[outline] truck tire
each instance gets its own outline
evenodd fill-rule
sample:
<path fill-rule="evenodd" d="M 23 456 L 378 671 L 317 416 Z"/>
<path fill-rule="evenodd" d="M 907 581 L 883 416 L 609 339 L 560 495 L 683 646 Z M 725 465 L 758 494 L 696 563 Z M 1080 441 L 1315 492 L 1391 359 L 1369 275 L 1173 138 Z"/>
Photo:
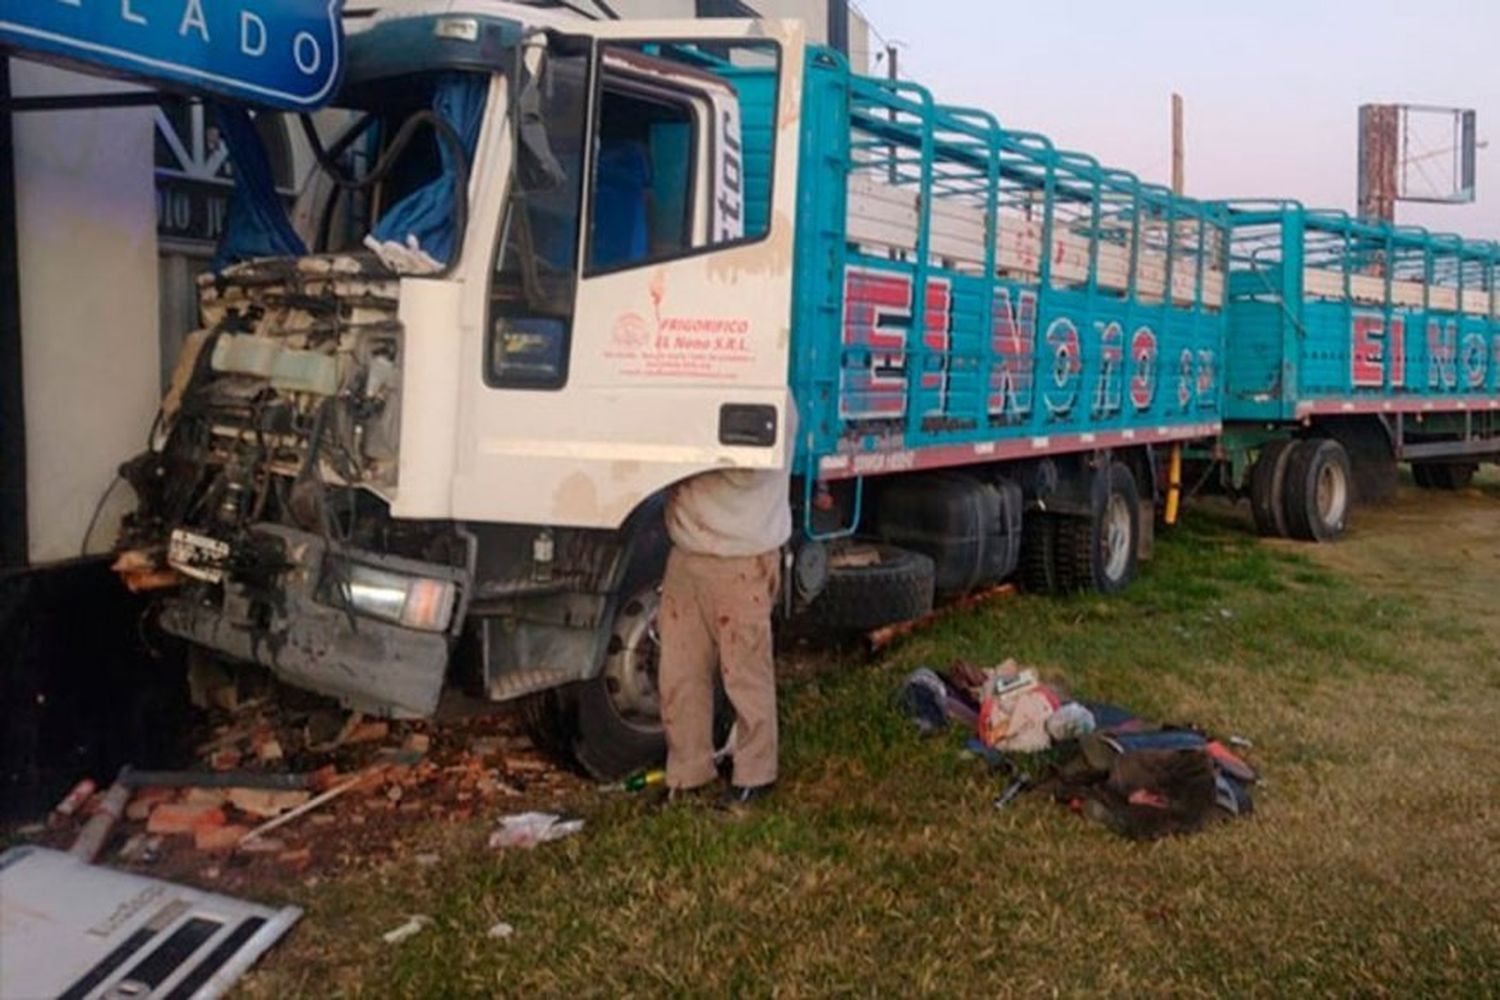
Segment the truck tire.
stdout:
<path fill-rule="evenodd" d="M 1119 593 L 1132 582 L 1138 569 L 1140 541 L 1140 503 L 1137 483 L 1128 466 L 1116 460 L 1098 475 L 1093 493 L 1092 510 L 1089 516 L 1065 516 L 1058 520 L 1057 555 L 1059 584 L 1066 591 L 1092 591 L 1103 594 Z"/>
<path fill-rule="evenodd" d="M 1251 473 L 1250 484 L 1250 496 L 1252 513 L 1257 532 L 1263 537 L 1287 537 L 1289 532 L 1284 499 L 1284 488 L 1286 468 L 1296 441 L 1289 439 L 1279 439 L 1264 445 Z"/>
<path fill-rule="evenodd" d="M 576 719 L 572 737 L 572 755 L 587 772 L 601 781 L 615 781 L 665 760 L 666 746 L 661 720 L 657 675 L 660 649 L 655 617 L 660 605 L 659 586 L 654 581 L 622 599 L 616 612 L 601 674 L 574 687 Z"/>
<path fill-rule="evenodd" d="M 648 768 L 659 766 L 666 760 L 667 746 L 661 719 L 657 677 L 660 649 L 657 617 L 660 606 L 660 585 L 652 581 L 621 602 L 616 612 L 603 670 L 600 675 L 557 694 L 559 710 L 551 716 L 561 724 L 573 759 L 594 778 L 607 782 L 617 781 Z M 715 679 L 714 731 L 715 747 L 723 744 L 732 728 L 733 714 L 721 682 Z"/>
<path fill-rule="evenodd" d="M 1428 489 L 1448 491 L 1459 491 L 1469 488 L 1478 469 L 1477 465 L 1469 464 L 1429 463 L 1413 463 L 1413 473 L 1418 485 Z"/>
<path fill-rule="evenodd" d="M 516 702 L 516 712 L 534 745 L 549 755 L 576 763 L 573 745 L 576 731 L 577 693 L 575 685 L 564 688 L 547 690 L 523 697 Z"/>
<path fill-rule="evenodd" d="M 1331 542 L 1345 530 L 1353 499 L 1351 470 L 1348 454 L 1338 442 L 1328 438 L 1307 438 L 1297 443 L 1288 462 L 1283 497 L 1291 537 L 1311 542 Z"/>
<path fill-rule="evenodd" d="M 827 583 L 823 592 L 798 615 L 798 625 L 804 631 L 842 634 L 868 631 L 888 625 L 920 618 L 933 611 L 936 571 L 934 562 L 927 556 L 885 544 L 857 543 L 831 555 Z"/>
<path fill-rule="evenodd" d="M 1038 511 L 1026 514 L 1023 524 L 1020 566 L 1020 581 L 1024 590 L 1039 594 L 1053 594 L 1060 591 L 1057 554 L 1058 518 L 1048 513 Z"/>

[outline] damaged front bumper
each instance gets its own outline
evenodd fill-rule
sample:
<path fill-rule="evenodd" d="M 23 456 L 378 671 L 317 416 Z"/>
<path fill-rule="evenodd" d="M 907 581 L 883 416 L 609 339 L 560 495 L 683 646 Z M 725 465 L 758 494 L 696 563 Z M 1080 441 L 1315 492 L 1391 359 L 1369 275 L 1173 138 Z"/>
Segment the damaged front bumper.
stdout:
<path fill-rule="evenodd" d="M 158 620 L 164 631 L 231 657 L 267 667 L 286 683 L 336 698 L 349 709 L 401 717 L 425 717 L 434 714 L 445 680 L 450 654 L 463 620 L 472 577 L 472 547 L 466 570 L 337 546 L 333 551 L 323 537 L 277 525 L 261 524 L 250 530 L 269 570 L 250 573 L 229 571 L 221 584 L 194 595 L 185 592 L 162 600 Z M 408 579 L 424 586 L 427 593 L 445 590 L 453 595 L 437 614 L 424 617 L 428 630 L 402 624 L 363 613 L 349 583 L 351 565 L 386 580 Z"/>

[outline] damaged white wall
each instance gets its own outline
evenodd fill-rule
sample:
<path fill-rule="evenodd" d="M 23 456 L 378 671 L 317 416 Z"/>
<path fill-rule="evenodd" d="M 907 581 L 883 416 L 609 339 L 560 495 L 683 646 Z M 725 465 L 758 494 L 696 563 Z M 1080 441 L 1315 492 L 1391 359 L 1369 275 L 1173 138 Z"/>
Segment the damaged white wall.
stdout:
<path fill-rule="evenodd" d="M 32 564 L 42 564 L 78 556 L 91 515 L 122 461 L 142 450 L 158 401 L 159 374 L 156 200 L 153 182 L 153 111 L 147 108 L 20 113 L 13 120 L 26 436 L 28 529 Z M 110 82 L 15 59 L 10 62 L 12 91 L 15 97 L 113 92 L 128 89 Z M 108 550 L 120 515 L 132 504 L 128 486 L 118 486 L 91 540 L 90 551 Z"/>

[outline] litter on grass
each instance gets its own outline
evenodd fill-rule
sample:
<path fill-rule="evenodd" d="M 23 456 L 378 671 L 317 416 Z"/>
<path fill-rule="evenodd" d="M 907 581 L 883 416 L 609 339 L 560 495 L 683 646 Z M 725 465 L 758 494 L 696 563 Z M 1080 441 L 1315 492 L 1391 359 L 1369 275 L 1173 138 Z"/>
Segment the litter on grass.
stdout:
<path fill-rule="evenodd" d="M 501 940 L 508 939 L 514 935 L 515 929 L 512 925 L 503 921 L 497 923 L 489 929 L 487 936 L 492 939 Z"/>
<path fill-rule="evenodd" d="M 554 814 L 531 812 L 504 817 L 501 821 L 501 826 L 490 836 L 489 845 L 492 849 L 505 849 L 514 848 L 531 849 L 541 844 L 559 840 L 581 832 L 584 827 L 584 820 L 566 820 Z"/>
<path fill-rule="evenodd" d="M 994 804 L 1002 810 L 1027 790 L 1043 790 L 1059 803 L 1125 837 L 1144 840 L 1196 831 L 1218 820 L 1249 815 L 1253 809 L 1250 788 L 1261 780 L 1259 773 L 1231 748 L 1249 748 L 1250 742 L 1234 736 L 1223 742 L 1191 725 L 1164 726 L 1148 722 L 1128 710 L 1104 703 L 1075 701 L 1013 660 L 985 671 L 960 662 L 944 674 L 924 667 L 909 676 L 902 688 L 901 704 L 920 732 L 926 735 L 956 724 L 974 732 L 968 748 L 1008 780 Z"/>
<path fill-rule="evenodd" d="M 424 915 L 413 915 L 403 924 L 385 933 L 382 937 L 383 941 L 389 945 L 398 944 L 420 933 L 423 929 L 432 924 L 432 918 Z"/>

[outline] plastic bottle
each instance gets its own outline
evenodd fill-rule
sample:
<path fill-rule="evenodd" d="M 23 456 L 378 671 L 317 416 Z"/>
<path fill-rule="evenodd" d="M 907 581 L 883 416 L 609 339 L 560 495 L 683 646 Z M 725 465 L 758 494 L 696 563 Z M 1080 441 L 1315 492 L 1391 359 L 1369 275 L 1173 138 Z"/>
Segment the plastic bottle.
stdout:
<path fill-rule="evenodd" d="M 642 772 L 632 776 L 621 783 L 622 790 L 629 792 L 640 792 L 652 787 L 663 785 L 666 780 L 666 771 L 658 769 Z"/>

